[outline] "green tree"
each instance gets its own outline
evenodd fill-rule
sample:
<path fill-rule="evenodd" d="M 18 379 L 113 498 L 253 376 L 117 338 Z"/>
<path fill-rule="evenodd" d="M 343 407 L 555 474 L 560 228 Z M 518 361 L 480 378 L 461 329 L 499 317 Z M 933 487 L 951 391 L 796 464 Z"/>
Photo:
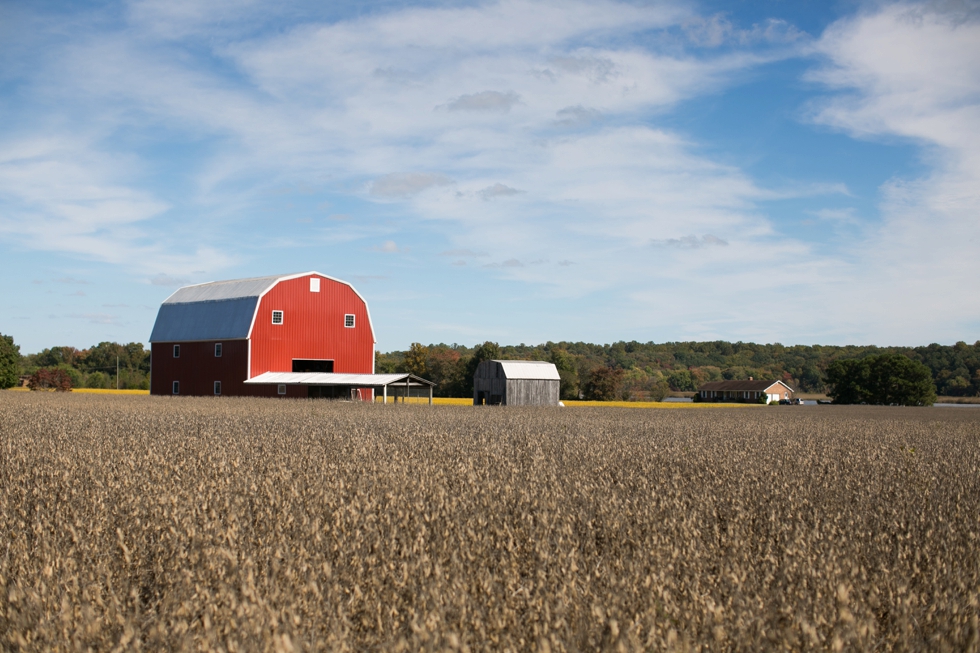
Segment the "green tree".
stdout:
<path fill-rule="evenodd" d="M 667 377 L 667 382 L 672 390 L 681 391 L 693 391 L 697 390 L 697 383 L 689 370 L 683 369 L 679 369 L 671 372 Z"/>
<path fill-rule="evenodd" d="M 386 354 L 376 350 L 375 355 L 375 372 L 379 374 L 387 374 L 396 373 L 398 370 L 398 361 L 393 353 L 388 353 Z"/>
<path fill-rule="evenodd" d="M 130 367 L 129 351 L 122 345 L 112 342 L 102 342 L 97 345 L 85 351 L 81 357 L 80 368 L 85 371 L 101 371 L 114 375 L 117 363 L 117 357 L 120 368 Z"/>
<path fill-rule="evenodd" d="M 800 390 L 811 392 L 817 392 L 824 389 L 824 383 L 816 366 L 812 364 L 808 364 L 803 367 L 799 377 Z"/>
<path fill-rule="evenodd" d="M 74 347 L 68 346 L 57 346 L 49 349 L 45 349 L 31 357 L 33 364 L 39 367 L 46 367 L 67 366 L 72 367 L 77 365 L 82 353 Z"/>
<path fill-rule="evenodd" d="M 109 379 L 107 375 L 100 371 L 96 371 L 89 374 L 86 379 L 85 383 L 85 387 L 90 388 L 103 389 L 109 387 Z"/>
<path fill-rule="evenodd" d="M 625 370 L 603 366 L 593 369 L 584 387 L 585 400 L 602 401 L 613 401 L 621 399 L 621 390 Z"/>
<path fill-rule="evenodd" d="M 405 371 L 420 377 L 426 377 L 427 371 L 428 348 L 417 342 L 410 344 L 410 348 L 405 357 L 404 363 Z"/>
<path fill-rule="evenodd" d="M 20 355 L 19 350 L 19 346 L 14 344 L 13 337 L 0 334 L 0 389 L 6 389 L 17 385 L 19 378 Z"/>
<path fill-rule="evenodd" d="M 572 355 L 567 350 L 560 348 L 552 348 L 550 354 L 550 360 L 555 365 L 560 377 L 560 395 L 561 399 L 579 399 L 579 378 Z"/>
<path fill-rule="evenodd" d="M 660 378 L 654 380 L 649 387 L 649 399 L 652 401 L 661 402 L 670 392 L 670 388 L 667 382 L 664 379 Z"/>
<path fill-rule="evenodd" d="M 884 353 L 857 359 L 836 360 L 827 367 L 827 382 L 831 387 L 829 394 L 835 403 L 844 404 L 864 403 L 882 405 L 932 405 L 936 399 L 936 390 L 930 370 L 922 363 L 898 353 Z"/>

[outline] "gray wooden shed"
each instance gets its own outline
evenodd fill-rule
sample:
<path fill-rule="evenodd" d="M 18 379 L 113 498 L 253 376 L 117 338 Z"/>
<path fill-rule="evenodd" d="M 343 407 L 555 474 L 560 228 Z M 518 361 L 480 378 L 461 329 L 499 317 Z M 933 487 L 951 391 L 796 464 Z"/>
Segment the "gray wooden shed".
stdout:
<path fill-rule="evenodd" d="M 540 361 L 506 360 L 488 360 L 480 363 L 474 376 L 474 405 L 544 405 L 555 406 L 559 405 L 560 387 L 560 376 L 554 364 Z"/>

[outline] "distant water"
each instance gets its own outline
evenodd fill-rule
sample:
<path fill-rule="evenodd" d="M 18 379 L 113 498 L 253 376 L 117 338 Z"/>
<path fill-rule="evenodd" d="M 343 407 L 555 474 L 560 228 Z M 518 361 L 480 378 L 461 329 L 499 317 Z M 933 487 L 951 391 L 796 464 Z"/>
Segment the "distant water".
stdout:
<path fill-rule="evenodd" d="M 936 403 L 932 405 L 935 407 L 942 407 L 965 408 L 980 408 L 980 404 L 971 404 L 949 403 Z"/>

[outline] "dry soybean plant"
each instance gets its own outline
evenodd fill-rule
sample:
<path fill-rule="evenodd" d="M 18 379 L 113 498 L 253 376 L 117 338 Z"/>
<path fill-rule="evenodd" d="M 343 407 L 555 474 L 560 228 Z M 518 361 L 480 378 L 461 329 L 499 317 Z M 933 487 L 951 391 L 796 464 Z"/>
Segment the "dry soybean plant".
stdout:
<path fill-rule="evenodd" d="M 539 651 L 650 650 L 733 651 L 783 650 L 978 651 L 980 573 L 980 411 L 935 408 L 801 407 L 750 410 L 668 411 L 387 406 L 305 401 L 0 394 L 0 650 L 446 650 Z"/>

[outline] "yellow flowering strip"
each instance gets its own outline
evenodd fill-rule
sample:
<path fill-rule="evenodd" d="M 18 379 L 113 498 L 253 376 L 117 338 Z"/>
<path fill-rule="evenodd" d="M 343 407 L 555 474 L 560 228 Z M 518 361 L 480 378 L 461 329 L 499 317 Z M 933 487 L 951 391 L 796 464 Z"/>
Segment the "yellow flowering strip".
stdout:
<path fill-rule="evenodd" d="M 717 403 L 707 402 L 703 403 L 687 402 L 658 402 L 626 401 L 593 401 L 567 400 L 563 404 L 569 407 L 615 407 L 661 409 L 689 409 L 746 407 L 761 406 L 761 404 L 731 403 Z"/>

